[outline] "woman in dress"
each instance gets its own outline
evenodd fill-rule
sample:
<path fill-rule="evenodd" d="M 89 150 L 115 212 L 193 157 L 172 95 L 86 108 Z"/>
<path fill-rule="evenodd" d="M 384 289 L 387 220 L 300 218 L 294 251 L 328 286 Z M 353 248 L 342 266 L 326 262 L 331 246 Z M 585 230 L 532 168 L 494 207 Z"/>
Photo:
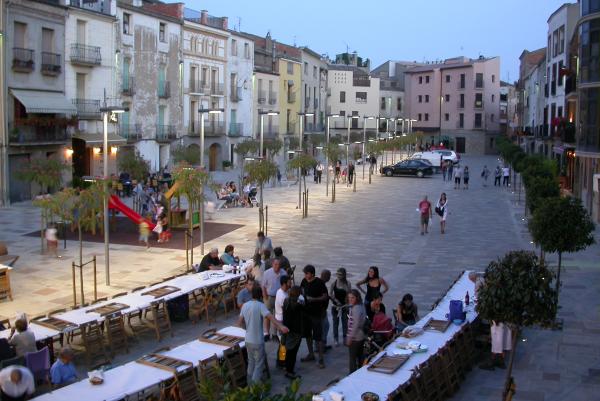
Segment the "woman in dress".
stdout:
<path fill-rule="evenodd" d="M 364 302 L 367 303 L 371 302 L 374 298 L 374 295 L 378 293 L 385 294 L 389 289 L 389 287 L 385 280 L 379 276 L 379 271 L 377 266 L 371 266 L 368 271 L 367 276 L 362 280 L 357 283 L 357 287 L 365 296 Z M 362 288 L 362 284 L 366 284 L 366 290 Z M 381 289 L 383 286 L 383 292 Z"/>
<path fill-rule="evenodd" d="M 413 296 L 409 293 L 404 295 L 395 312 L 396 324 L 396 328 L 400 333 L 406 326 L 414 325 L 418 319 L 418 312 L 417 307 L 415 303 L 413 303 Z"/>
<path fill-rule="evenodd" d="M 336 346 L 339 346 L 339 325 L 341 320 L 343 343 L 345 343 L 346 339 L 348 319 L 348 313 L 347 296 L 351 289 L 352 289 L 351 284 L 347 279 L 346 269 L 342 267 L 337 270 L 336 275 L 336 280 L 331 285 L 329 295 L 333 303 L 331 311 L 332 319 L 334 341 Z"/>
<path fill-rule="evenodd" d="M 447 203 L 447 198 L 445 193 L 442 193 L 436 205 L 436 210 L 435 208 L 436 213 L 440 216 L 441 221 L 440 219 L 441 234 L 445 233 L 446 224 L 446 220 L 448 212 Z"/>
<path fill-rule="evenodd" d="M 364 304 L 362 302 L 360 292 L 353 288 L 348 295 L 349 312 L 347 337 L 346 344 L 349 349 L 349 372 L 352 373 L 363 364 L 363 352 L 365 336 L 364 330 L 365 314 Z"/>

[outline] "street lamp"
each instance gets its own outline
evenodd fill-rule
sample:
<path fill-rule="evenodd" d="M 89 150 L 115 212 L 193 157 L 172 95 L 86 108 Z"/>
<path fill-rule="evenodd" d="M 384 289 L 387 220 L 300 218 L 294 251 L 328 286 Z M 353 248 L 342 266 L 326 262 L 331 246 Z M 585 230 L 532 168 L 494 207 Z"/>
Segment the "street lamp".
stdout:
<path fill-rule="evenodd" d="M 303 152 L 303 145 L 304 125 L 304 121 L 305 117 L 310 117 L 314 116 L 314 113 L 309 113 L 302 112 L 298 113 L 300 127 L 299 134 L 299 153 Z M 298 168 L 298 184 L 299 192 L 298 190 L 299 198 L 298 209 L 302 209 L 301 202 L 301 170 L 302 169 Z M 296 152 L 291 152 L 294 153 Z"/>
<path fill-rule="evenodd" d="M 330 133 L 330 118 L 337 118 L 340 116 L 337 114 L 327 114 L 326 131 L 326 146 L 329 147 Z M 326 167 L 325 165 L 326 171 L 326 196 L 328 196 L 329 180 L 329 159 L 328 152 L 327 151 L 326 156 Z"/>
<path fill-rule="evenodd" d="M 279 115 L 279 111 L 265 111 L 259 110 L 260 122 L 260 152 L 259 157 L 261 158 L 263 157 L 264 137 L 264 117 L 265 115 L 270 116 L 274 116 Z"/>
<path fill-rule="evenodd" d="M 204 130 L 204 114 L 212 115 L 224 113 L 224 108 L 211 109 L 205 108 L 200 108 L 198 111 L 200 115 L 200 165 L 203 170 L 204 168 L 204 137 L 205 139 Z M 200 209 L 199 213 L 200 215 L 200 234 L 201 250 L 201 254 L 204 255 L 204 203 L 202 200 L 199 205 Z M 189 218 L 192 219 L 192 225 L 193 223 L 192 207 L 191 202 L 188 206 L 189 212 Z M 190 234 L 191 238 L 191 248 L 192 262 L 193 260 L 193 230 Z M 204 191 L 204 187 L 202 190 Z"/>
<path fill-rule="evenodd" d="M 347 121 L 348 126 L 347 129 L 346 153 L 346 162 L 347 180 L 349 177 L 349 153 L 350 137 L 350 133 L 351 123 L 353 119 L 359 119 L 359 115 L 353 116 L 355 115 L 351 116 L 348 116 Z"/>
<path fill-rule="evenodd" d="M 362 151 L 362 155 L 363 159 L 362 164 L 363 164 L 362 171 L 363 181 L 365 178 L 365 166 L 366 162 L 364 159 L 365 155 L 366 133 L 366 121 L 375 119 L 375 117 L 371 116 L 363 116 L 363 136 Z"/>
<path fill-rule="evenodd" d="M 124 113 L 129 111 L 129 108 L 115 106 L 107 107 L 105 102 L 105 106 L 99 109 L 103 116 L 103 166 L 104 190 L 103 209 L 104 217 L 103 215 L 104 237 L 105 259 L 105 282 L 107 286 L 110 286 L 110 275 L 109 252 L 109 228 L 108 205 L 108 125 L 109 115 Z"/>

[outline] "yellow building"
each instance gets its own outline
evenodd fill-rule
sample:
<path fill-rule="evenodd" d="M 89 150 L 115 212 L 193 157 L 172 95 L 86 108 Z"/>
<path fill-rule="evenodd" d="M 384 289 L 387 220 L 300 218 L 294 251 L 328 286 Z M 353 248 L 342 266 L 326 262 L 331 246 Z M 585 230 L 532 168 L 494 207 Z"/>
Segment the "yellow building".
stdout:
<path fill-rule="evenodd" d="M 280 96 L 279 107 L 279 133 L 282 138 L 286 135 L 298 135 L 299 130 L 298 123 L 298 115 L 301 111 L 301 62 L 292 58 L 280 57 L 278 61 L 279 63 L 279 92 Z"/>

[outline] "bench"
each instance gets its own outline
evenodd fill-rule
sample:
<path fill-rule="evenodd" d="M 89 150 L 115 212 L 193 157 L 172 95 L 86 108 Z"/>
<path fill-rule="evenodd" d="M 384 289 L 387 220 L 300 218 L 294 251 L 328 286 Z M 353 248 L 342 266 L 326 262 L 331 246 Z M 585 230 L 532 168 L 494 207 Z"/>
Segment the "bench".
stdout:
<path fill-rule="evenodd" d="M 8 254 L 8 250 L 5 244 L 1 242 L 0 243 L 0 264 L 2 264 L 13 267 L 14 263 L 19 259 L 19 255 L 10 255 Z"/>

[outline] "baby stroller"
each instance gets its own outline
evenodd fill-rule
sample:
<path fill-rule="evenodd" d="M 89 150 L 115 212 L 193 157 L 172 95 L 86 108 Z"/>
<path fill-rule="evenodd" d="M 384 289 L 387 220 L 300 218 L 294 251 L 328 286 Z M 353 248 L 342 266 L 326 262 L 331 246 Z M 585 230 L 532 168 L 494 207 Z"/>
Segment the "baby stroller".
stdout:
<path fill-rule="evenodd" d="M 373 317 L 372 321 L 368 321 L 365 325 L 367 330 L 365 330 L 366 337 L 364 347 L 363 353 L 366 357 L 365 362 L 369 359 L 368 357 L 380 352 L 391 339 L 393 339 L 394 331 L 394 327 L 390 318 L 386 316 L 383 312 L 377 312 Z"/>
<path fill-rule="evenodd" d="M 250 191 L 248 194 L 248 200 L 250 204 L 251 207 L 258 206 L 259 203 L 256 197 L 257 195 L 257 189 L 256 187 L 252 187 L 251 189 L 250 187 Z"/>

